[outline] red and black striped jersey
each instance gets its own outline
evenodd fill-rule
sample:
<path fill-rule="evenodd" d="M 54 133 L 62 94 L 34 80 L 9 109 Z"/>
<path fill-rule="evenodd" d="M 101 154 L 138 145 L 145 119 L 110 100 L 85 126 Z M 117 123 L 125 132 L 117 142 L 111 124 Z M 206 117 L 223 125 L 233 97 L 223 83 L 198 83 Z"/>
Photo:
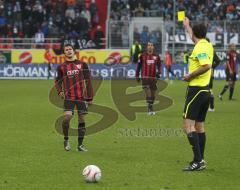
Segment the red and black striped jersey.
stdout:
<path fill-rule="evenodd" d="M 227 70 L 231 69 L 232 71 L 232 72 L 236 73 L 237 71 L 237 52 L 235 51 L 229 51 L 227 55 L 227 62 L 226 69 L 229 69 Z"/>
<path fill-rule="evenodd" d="M 90 71 L 86 63 L 76 60 L 74 61 L 67 61 L 63 63 L 57 67 L 57 75 L 55 81 L 55 86 L 58 92 L 58 94 L 63 91 L 65 96 L 65 99 L 72 100 L 81 100 L 92 101 L 93 97 L 93 90 L 91 80 L 91 76 Z"/>
<path fill-rule="evenodd" d="M 141 54 L 138 65 L 137 64 L 136 74 L 136 78 L 140 78 L 139 77 L 141 71 L 141 77 L 144 78 L 156 78 L 156 73 L 161 74 L 161 61 L 159 55 L 153 54 L 144 53 L 142 54 Z"/>

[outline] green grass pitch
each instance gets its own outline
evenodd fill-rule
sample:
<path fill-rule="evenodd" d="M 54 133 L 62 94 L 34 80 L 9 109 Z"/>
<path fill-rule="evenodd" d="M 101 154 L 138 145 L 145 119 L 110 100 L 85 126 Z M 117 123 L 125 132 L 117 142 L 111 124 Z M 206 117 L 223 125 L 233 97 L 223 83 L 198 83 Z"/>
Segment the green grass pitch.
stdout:
<path fill-rule="evenodd" d="M 86 137 L 85 144 L 89 151 L 82 153 L 76 151 L 77 137 L 70 138 L 72 149 L 69 153 L 63 150 L 63 138 L 54 130 L 54 123 L 57 117 L 62 114 L 62 110 L 57 108 L 48 101 L 48 93 L 54 81 L 32 80 L 0 80 L 0 143 L 0 190 L 40 190 L 44 189 L 55 190 L 153 190 L 184 190 L 188 189 L 197 190 L 235 190 L 240 188 L 240 104 L 240 83 L 236 84 L 235 95 L 236 101 L 227 101 L 228 91 L 221 103 L 216 97 L 216 111 L 208 113 L 206 124 L 207 135 L 206 158 L 208 165 L 207 169 L 201 172 L 185 173 L 180 170 L 192 159 L 192 153 L 186 137 L 182 135 L 163 135 L 151 137 L 124 135 L 123 130 L 146 129 L 151 128 L 177 130 L 182 127 L 182 112 L 186 87 L 186 83 L 179 81 L 175 81 L 171 84 L 161 93 L 173 99 L 174 103 L 170 108 L 161 111 L 152 117 L 144 113 L 137 114 L 137 120 L 129 121 L 119 113 L 118 121 L 111 127 L 98 133 Z M 83 168 L 90 164 L 94 164 L 100 167 L 102 171 L 102 180 L 96 184 L 86 184 L 81 175 Z M 107 106 L 117 111 L 112 100 L 110 90 L 110 81 L 104 81 L 94 100 L 98 104 Z M 214 91 L 217 96 L 224 85 L 224 81 L 214 81 Z M 87 117 L 87 124 L 95 121 L 99 116 L 90 113 Z M 77 122 L 74 118 L 73 124 Z"/>

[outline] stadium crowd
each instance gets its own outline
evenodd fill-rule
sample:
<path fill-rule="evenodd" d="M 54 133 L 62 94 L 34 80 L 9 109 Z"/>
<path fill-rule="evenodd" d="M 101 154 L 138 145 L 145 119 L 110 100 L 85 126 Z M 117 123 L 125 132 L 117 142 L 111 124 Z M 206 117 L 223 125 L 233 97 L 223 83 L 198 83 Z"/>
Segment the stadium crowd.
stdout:
<path fill-rule="evenodd" d="M 98 8 L 94 0 L 91 0 L 87 5 L 85 0 L 17 0 L 0 0 L 0 38 L 36 38 L 35 42 L 41 42 L 41 39 L 47 38 L 60 37 L 64 34 L 64 38 L 94 39 L 95 32 L 101 29 L 98 25 L 99 23 L 99 19 Z"/>
<path fill-rule="evenodd" d="M 204 21 L 208 26 L 208 32 L 220 33 L 224 31 L 231 32 L 235 33 L 240 32 L 240 26 L 235 22 L 240 20 L 240 0 L 176 0 L 176 12 L 184 10 L 188 18 L 192 21 Z M 176 33 L 185 33 L 184 25 L 173 23 L 174 10 L 174 4 L 173 0 L 111 0 L 111 8 L 110 17 L 113 23 L 112 27 L 112 31 L 118 34 L 118 32 L 122 30 L 122 26 L 127 25 L 127 21 L 131 19 L 131 17 L 163 17 L 164 21 L 164 26 L 165 30 L 169 35 L 173 34 L 173 29 L 175 25 Z M 142 29 L 134 28 L 134 40 L 139 41 L 144 44 L 150 39 L 154 42 L 161 40 L 161 35 L 158 30 L 151 33 L 146 25 Z M 123 32 L 119 32 L 120 34 L 118 36 L 123 38 L 123 39 L 127 38 L 127 33 L 125 37 Z M 119 44 L 123 41 L 119 40 L 119 42 L 118 46 L 122 46 Z M 114 39 L 117 39 L 115 36 Z M 114 41 L 117 43 L 118 41 Z"/>
<path fill-rule="evenodd" d="M 176 10 L 185 10 L 187 15 L 190 20 L 240 20 L 240 0 L 176 0 Z M 147 17 L 152 16 L 152 17 L 159 16 L 163 16 L 166 20 L 166 18 L 173 19 L 173 0 L 115 0 L 111 0 L 111 18 L 117 20 L 125 20 L 127 17 L 128 19 L 132 16 L 140 17 L 147 16 Z"/>
<path fill-rule="evenodd" d="M 75 39 L 93 40 L 96 44 L 102 44 L 100 39 L 105 36 L 99 24 L 99 15 L 98 8 L 94 0 L 20 0 L 0 0 L 0 38 L 35 38 L 35 42 L 39 43 L 43 42 L 45 38 Z M 172 33 L 174 24 L 173 21 L 173 0 L 111 0 L 110 17 L 111 20 L 112 34 L 118 37 L 111 43 L 121 43 L 121 47 L 128 47 L 128 23 L 123 23 L 134 17 L 150 17 L 163 16 L 165 23 L 165 28 L 168 33 Z M 192 20 L 201 20 L 206 21 L 210 20 L 209 29 L 212 32 L 221 32 L 225 29 L 222 20 L 228 20 L 227 30 L 231 32 L 240 32 L 240 27 L 233 22 L 240 19 L 240 0 L 176 0 L 176 10 L 185 10 L 188 17 Z M 155 32 L 151 37 L 156 40 L 161 38 L 161 35 Z M 185 29 L 180 25 L 176 28 L 176 32 L 181 32 Z M 123 24 L 117 22 L 122 20 Z M 121 40 L 116 40 L 120 37 L 121 35 Z M 98 45 L 98 49 L 103 46 Z M 149 30 L 145 27 L 144 31 Z"/>

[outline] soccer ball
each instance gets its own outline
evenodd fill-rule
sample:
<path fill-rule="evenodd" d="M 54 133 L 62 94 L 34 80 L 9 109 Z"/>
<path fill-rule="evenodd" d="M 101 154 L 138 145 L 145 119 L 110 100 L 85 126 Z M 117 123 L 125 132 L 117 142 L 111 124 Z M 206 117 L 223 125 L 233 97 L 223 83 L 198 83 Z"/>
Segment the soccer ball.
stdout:
<path fill-rule="evenodd" d="M 91 183 L 98 182 L 101 178 L 101 172 L 100 168 L 94 165 L 90 165 L 86 166 L 83 170 L 82 174 L 84 177 L 85 181 Z"/>

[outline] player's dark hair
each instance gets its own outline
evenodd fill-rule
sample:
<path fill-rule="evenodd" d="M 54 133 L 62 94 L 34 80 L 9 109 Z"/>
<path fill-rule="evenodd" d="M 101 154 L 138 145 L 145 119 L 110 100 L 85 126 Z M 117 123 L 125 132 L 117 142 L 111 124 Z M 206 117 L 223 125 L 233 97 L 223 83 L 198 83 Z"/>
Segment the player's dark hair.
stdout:
<path fill-rule="evenodd" d="M 206 38 L 207 30 L 207 28 L 204 24 L 200 23 L 202 24 L 197 24 L 192 27 L 192 29 L 193 33 L 196 38 L 201 39 Z"/>
<path fill-rule="evenodd" d="M 69 43 L 65 44 L 64 43 L 63 52 L 65 49 L 65 47 L 72 47 L 72 48 L 75 52 L 75 49 L 73 45 Z"/>
<path fill-rule="evenodd" d="M 153 41 L 149 40 L 148 42 L 147 40 L 147 46 L 150 42 L 150 44 L 153 44 L 153 47 L 155 45 Z"/>

